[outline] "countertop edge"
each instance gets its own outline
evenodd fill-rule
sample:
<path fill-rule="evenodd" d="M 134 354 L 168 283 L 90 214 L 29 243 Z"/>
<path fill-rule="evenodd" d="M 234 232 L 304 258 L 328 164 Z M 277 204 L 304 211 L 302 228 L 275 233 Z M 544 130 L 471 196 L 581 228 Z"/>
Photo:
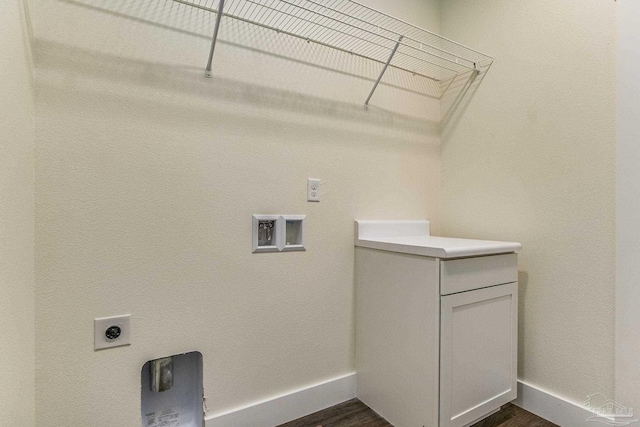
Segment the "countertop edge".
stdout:
<path fill-rule="evenodd" d="M 419 246 L 405 245 L 393 243 L 375 241 L 365 240 L 356 240 L 355 245 L 357 247 L 361 247 L 399 253 L 439 258 L 446 258 L 448 253 L 444 250 L 439 248 L 432 248 Z"/>
<path fill-rule="evenodd" d="M 511 242 L 507 242 L 503 245 L 490 248 L 473 248 L 475 249 L 462 248 L 447 250 L 443 248 L 436 248 L 424 246 L 406 245 L 395 243 L 366 240 L 356 239 L 355 246 L 392 252 L 447 259 L 448 258 L 456 258 L 514 253 L 522 249 L 522 244 Z"/>

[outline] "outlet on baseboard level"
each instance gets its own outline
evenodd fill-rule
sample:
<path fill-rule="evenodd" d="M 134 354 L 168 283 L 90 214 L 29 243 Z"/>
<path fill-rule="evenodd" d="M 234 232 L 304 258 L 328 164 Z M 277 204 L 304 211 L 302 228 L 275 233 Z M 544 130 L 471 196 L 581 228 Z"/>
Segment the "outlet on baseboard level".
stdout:
<path fill-rule="evenodd" d="M 94 350 L 130 345 L 130 322 L 131 314 L 100 318 L 96 318 L 94 321 Z"/>

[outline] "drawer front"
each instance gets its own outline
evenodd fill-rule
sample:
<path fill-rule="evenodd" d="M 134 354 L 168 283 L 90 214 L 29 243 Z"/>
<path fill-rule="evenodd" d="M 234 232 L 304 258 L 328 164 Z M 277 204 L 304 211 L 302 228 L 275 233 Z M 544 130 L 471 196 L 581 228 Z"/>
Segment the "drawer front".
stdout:
<path fill-rule="evenodd" d="M 440 283 L 441 295 L 445 295 L 473 290 L 501 284 L 515 282 L 518 280 L 517 259 L 517 254 L 508 254 L 449 260 L 442 260 L 440 266 Z"/>

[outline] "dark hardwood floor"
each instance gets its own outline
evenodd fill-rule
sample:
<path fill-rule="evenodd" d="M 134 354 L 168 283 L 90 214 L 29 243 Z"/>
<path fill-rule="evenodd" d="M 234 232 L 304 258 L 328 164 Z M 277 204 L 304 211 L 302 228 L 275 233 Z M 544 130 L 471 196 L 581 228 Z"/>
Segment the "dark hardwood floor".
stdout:
<path fill-rule="evenodd" d="M 557 425 L 539 417 L 519 407 L 512 404 L 507 404 L 502 407 L 500 411 L 485 419 L 473 425 L 472 427 L 554 427 L 558 427 Z"/>
<path fill-rule="evenodd" d="M 354 399 L 343 403 L 300 419 L 281 425 L 280 427 L 393 427 L 389 423 L 357 399 Z"/>
<path fill-rule="evenodd" d="M 354 399 L 300 419 L 282 425 L 279 427 L 394 427 L 357 399 Z M 511 404 L 506 404 L 500 411 L 471 427 L 559 427 L 554 424 Z"/>

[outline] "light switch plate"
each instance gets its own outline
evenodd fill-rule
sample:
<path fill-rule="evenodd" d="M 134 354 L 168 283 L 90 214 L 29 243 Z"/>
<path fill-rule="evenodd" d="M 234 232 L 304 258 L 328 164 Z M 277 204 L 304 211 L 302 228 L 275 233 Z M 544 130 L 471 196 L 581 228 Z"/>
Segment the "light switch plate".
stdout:
<path fill-rule="evenodd" d="M 100 318 L 96 318 L 94 321 L 94 350 L 130 345 L 130 339 L 131 333 L 130 322 L 131 314 Z"/>
<path fill-rule="evenodd" d="M 307 202 L 320 202 L 320 180 L 318 179 L 308 178 L 307 191 Z"/>

